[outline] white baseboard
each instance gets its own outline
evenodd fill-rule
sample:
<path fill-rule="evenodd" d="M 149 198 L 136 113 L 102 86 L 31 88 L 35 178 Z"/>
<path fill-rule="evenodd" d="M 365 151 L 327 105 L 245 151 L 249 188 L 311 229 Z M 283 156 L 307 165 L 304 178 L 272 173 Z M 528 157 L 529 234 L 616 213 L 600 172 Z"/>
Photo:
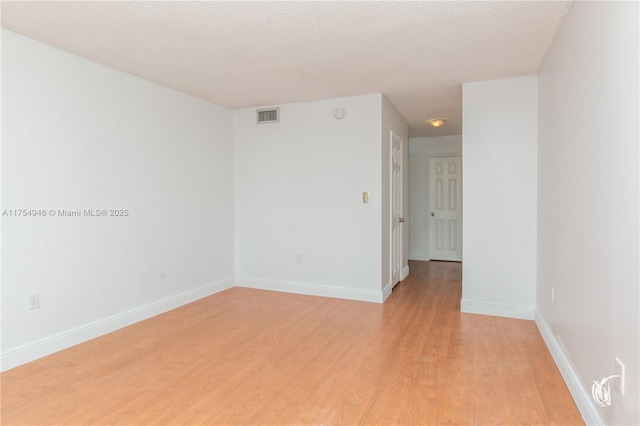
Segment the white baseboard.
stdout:
<path fill-rule="evenodd" d="M 430 260 L 429 255 L 427 252 L 410 252 L 409 256 L 409 260 L 426 261 Z"/>
<path fill-rule="evenodd" d="M 176 295 L 160 301 L 151 303 L 111 317 L 82 326 L 77 328 L 7 352 L 0 355 L 0 371 L 4 371 L 84 342 L 109 333 L 124 327 L 168 311 L 208 296 L 233 287 L 233 279 L 230 278 Z"/>
<path fill-rule="evenodd" d="M 404 280 L 409 274 L 409 266 L 407 265 L 405 266 L 404 266 L 401 272 L 401 274 L 400 281 Z"/>
<path fill-rule="evenodd" d="M 534 308 L 514 305 L 509 305 L 461 299 L 461 312 L 512 318 L 532 320 L 534 319 Z"/>
<path fill-rule="evenodd" d="M 582 385 L 573 365 L 564 352 L 561 347 L 550 328 L 538 310 L 536 308 L 535 313 L 535 322 L 567 386 L 580 412 L 583 419 L 587 425 L 604 425 L 605 423 L 599 413 L 597 408 L 587 392 Z"/>
<path fill-rule="evenodd" d="M 382 303 L 385 299 L 382 291 L 374 291 L 332 286 L 313 284 L 257 279 L 240 277 L 236 279 L 235 286 L 241 287 L 284 292 L 327 297 L 370 302 Z"/>
<path fill-rule="evenodd" d="M 390 296 L 392 292 L 393 286 L 390 281 L 383 287 L 382 294 L 383 292 L 383 301 L 387 301 L 385 300 Z"/>

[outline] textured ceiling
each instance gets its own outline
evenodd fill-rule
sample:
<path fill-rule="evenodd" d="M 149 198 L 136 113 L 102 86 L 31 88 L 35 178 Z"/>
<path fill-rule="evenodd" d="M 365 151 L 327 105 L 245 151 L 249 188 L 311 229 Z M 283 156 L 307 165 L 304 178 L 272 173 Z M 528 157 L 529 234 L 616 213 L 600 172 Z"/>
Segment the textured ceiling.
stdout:
<path fill-rule="evenodd" d="M 230 108 L 258 106 L 382 92 L 409 123 L 411 136 L 437 136 L 461 133 L 461 83 L 536 74 L 570 6 L 570 2 L 541 1 L 391 2 L 166 2 L 155 1 L 117 2 L 1 1 L 3 27 L 107 65 Z M 428 128 L 426 119 L 445 116 L 450 122 L 440 129 Z"/>

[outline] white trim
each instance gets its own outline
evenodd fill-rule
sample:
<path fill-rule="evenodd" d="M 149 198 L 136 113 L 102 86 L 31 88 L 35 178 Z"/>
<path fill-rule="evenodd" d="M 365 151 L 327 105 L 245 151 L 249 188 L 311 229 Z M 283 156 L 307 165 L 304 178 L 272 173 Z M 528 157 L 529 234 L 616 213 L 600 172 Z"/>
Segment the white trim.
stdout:
<path fill-rule="evenodd" d="M 409 274 L 409 266 L 407 265 L 405 265 L 402 270 L 401 273 L 400 281 L 404 280 Z"/>
<path fill-rule="evenodd" d="M 240 277 L 236 279 L 235 286 L 240 287 L 276 291 L 326 297 L 381 303 L 384 301 L 383 290 L 376 291 L 342 287 L 304 283 L 269 280 Z"/>
<path fill-rule="evenodd" d="M 393 218 L 393 141 L 394 133 L 391 129 L 389 135 L 390 133 L 389 145 L 387 150 L 389 154 L 389 179 L 388 183 L 389 193 L 388 202 L 389 224 L 389 231 L 388 235 L 389 251 L 388 263 L 389 267 L 389 279 L 392 283 L 392 287 L 397 283 L 394 283 L 393 258 L 394 251 L 393 248 L 393 225 L 394 227 Z"/>
<path fill-rule="evenodd" d="M 604 425 L 605 423 L 600 414 L 597 408 L 587 392 L 582 385 L 580 380 L 573 365 L 564 352 L 547 323 L 536 308 L 535 313 L 535 322 L 567 386 L 580 412 L 583 419 L 587 425 Z"/>
<path fill-rule="evenodd" d="M 393 268 L 394 249 L 393 238 L 393 228 L 394 224 L 393 205 L 393 196 L 394 192 L 393 181 L 393 147 L 394 139 L 398 141 L 400 146 L 400 192 L 398 195 L 400 198 L 400 208 L 399 217 L 404 218 L 404 169 L 408 166 L 404 164 L 404 139 L 391 128 L 389 143 L 389 173 L 389 214 L 390 218 L 389 239 L 390 254 L 389 257 L 389 269 L 391 282 L 395 280 Z M 405 222 L 400 224 L 399 232 L 400 236 L 399 248 L 400 252 L 400 262 L 404 257 L 404 232 Z M 399 281 L 402 281 L 403 277 L 399 277 Z M 408 144 L 407 146 L 407 154 L 408 152 Z"/>
<path fill-rule="evenodd" d="M 68 331 L 7 352 L 0 355 L 0 371 L 4 371 L 73 346 L 101 336 L 127 326 L 152 317 L 219 292 L 233 287 L 234 280 L 230 278 L 192 290 L 115 315 L 108 318 L 84 325 Z"/>
<path fill-rule="evenodd" d="M 461 312 L 512 318 L 532 320 L 534 319 L 534 308 L 514 305 L 509 305 L 479 301 L 461 299 Z"/>
<path fill-rule="evenodd" d="M 409 260 L 425 261 L 429 261 L 430 260 L 428 252 L 418 251 L 420 252 L 410 252 L 409 256 Z"/>
<path fill-rule="evenodd" d="M 383 301 L 387 301 L 385 300 L 390 296 L 392 292 L 393 286 L 390 281 L 383 287 L 382 291 L 383 297 Z"/>

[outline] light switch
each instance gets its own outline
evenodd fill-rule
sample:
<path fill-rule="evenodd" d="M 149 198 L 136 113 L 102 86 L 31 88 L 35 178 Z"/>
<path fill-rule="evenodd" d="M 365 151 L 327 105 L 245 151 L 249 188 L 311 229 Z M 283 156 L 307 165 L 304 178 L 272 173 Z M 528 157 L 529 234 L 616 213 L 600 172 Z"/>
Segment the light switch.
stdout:
<path fill-rule="evenodd" d="M 369 203 L 370 201 L 370 193 L 368 192 L 363 192 L 362 195 L 362 202 L 365 203 Z"/>

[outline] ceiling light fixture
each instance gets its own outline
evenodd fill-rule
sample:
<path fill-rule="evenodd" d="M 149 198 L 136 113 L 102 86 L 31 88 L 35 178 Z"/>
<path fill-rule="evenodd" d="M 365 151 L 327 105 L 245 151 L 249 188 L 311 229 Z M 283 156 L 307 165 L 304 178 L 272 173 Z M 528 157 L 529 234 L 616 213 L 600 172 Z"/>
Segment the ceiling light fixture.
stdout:
<path fill-rule="evenodd" d="M 446 120 L 442 118 L 431 118 L 433 119 L 429 119 L 428 122 L 431 126 L 436 127 L 436 128 L 441 127 L 446 124 Z"/>

